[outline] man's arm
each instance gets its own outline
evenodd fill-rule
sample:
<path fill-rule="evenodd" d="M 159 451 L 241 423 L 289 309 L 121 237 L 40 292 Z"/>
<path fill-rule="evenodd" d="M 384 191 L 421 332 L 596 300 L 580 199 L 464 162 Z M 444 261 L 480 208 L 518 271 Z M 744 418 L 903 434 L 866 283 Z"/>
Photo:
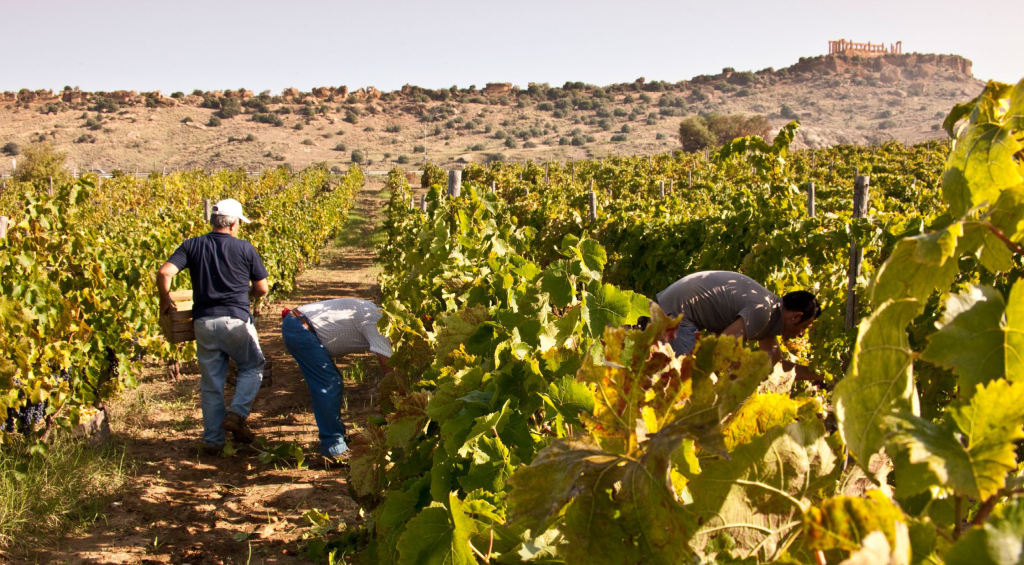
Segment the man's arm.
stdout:
<path fill-rule="evenodd" d="M 720 335 L 727 335 L 737 337 L 746 340 L 746 328 L 744 319 L 742 317 L 738 317 L 733 322 L 722 331 Z"/>
<path fill-rule="evenodd" d="M 268 278 L 264 278 L 260 280 L 252 282 L 249 293 L 250 298 L 257 299 L 266 296 L 269 292 Z"/>
<path fill-rule="evenodd" d="M 176 309 L 174 303 L 170 297 L 170 289 L 172 280 L 180 270 L 177 266 L 169 262 L 165 262 L 158 271 L 156 284 L 160 295 L 160 312 L 165 315 Z"/>
<path fill-rule="evenodd" d="M 393 368 L 388 365 L 389 358 L 379 353 L 374 353 L 381 367 L 382 375 L 386 376 L 387 375 L 394 370 Z"/>

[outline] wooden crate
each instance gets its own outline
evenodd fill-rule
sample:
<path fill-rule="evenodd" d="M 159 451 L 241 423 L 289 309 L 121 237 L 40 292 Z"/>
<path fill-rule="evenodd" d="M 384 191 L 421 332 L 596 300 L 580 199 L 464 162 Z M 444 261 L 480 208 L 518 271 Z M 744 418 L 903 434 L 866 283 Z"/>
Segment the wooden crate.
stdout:
<path fill-rule="evenodd" d="M 194 328 L 192 321 L 192 290 L 172 291 L 169 295 L 178 309 L 167 315 L 160 314 L 159 323 L 161 331 L 169 343 L 176 344 L 195 340 Z"/>

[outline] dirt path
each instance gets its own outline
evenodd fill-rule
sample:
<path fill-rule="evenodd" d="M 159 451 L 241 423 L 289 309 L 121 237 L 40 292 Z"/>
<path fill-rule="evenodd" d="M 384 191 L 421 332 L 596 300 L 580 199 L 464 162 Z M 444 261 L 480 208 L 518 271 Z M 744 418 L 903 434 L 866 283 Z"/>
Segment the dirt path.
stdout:
<path fill-rule="evenodd" d="M 383 181 L 371 178 L 360 195 L 345 233 L 324 251 L 322 266 L 302 273 L 295 296 L 276 302 L 256 324 L 266 356 L 274 360 L 273 387 L 263 389 L 254 404 L 249 425 L 273 447 L 298 442 L 311 468 L 297 469 L 292 458 L 262 463 L 256 452 L 242 451 L 229 458 L 199 454 L 198 443 L 202 428 L 198 389 L 200 376 L 194 367 L 176 381 L 169 381 L 158 368 L 148 371 L 139 387 L 125 395 L 110 410 L 114 441 L 124 445 L 133 476 L 123 493 L 109 504 L 88 530 L 34 556 L 34 562 L 99 563 L 307 563 L 300 541 L 309 524 L 302 514 L 313 508 L 329 514 L 332 520 L 356 521 L 358 506 L 348 497 L 344 469 L 326 467 L 317 454 L 316 428 L 310 407 L 310 396 L 297 365 L 284 349 L 280 334 L 279 309 L 335 297 L 350 296 L 373 300 L 379 299 L 371 240 L 381 213 Z M 375 410 L 374 383 L 380 372 L 371 356 L 347 358 L 338 364 L 346 378 L 343 421 L 360 425 Z"/>

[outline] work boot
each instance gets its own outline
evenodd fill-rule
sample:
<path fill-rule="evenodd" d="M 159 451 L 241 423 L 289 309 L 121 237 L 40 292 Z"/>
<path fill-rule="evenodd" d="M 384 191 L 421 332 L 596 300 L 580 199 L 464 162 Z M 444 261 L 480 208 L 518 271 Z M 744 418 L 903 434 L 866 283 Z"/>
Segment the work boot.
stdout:
<path fill-rule="evenodd" d="M 244 418 L 235 412 L 228 411 L 226 416 L 222 424 L 223 429 L 231 433 L 235 441 L 244 444 L 249 444 L 253 443 L 255 439 L 255 435 L 247 426 Z"/>

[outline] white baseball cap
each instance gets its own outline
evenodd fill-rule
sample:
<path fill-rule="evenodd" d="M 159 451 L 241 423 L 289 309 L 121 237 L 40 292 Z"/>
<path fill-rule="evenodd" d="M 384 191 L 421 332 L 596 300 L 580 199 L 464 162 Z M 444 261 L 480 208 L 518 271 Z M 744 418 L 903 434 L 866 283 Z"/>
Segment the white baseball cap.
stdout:
<path fill-rule="evenodd" d="M 242 222 L 247 223 L 251 222 L 248 218 L 244 216 L 242 206 L 240 202 L 234 199 L 225 199 L 214 204 L 211 210 L 211 214 L 214 215 L 233 216 L 239 218 Z"/>

